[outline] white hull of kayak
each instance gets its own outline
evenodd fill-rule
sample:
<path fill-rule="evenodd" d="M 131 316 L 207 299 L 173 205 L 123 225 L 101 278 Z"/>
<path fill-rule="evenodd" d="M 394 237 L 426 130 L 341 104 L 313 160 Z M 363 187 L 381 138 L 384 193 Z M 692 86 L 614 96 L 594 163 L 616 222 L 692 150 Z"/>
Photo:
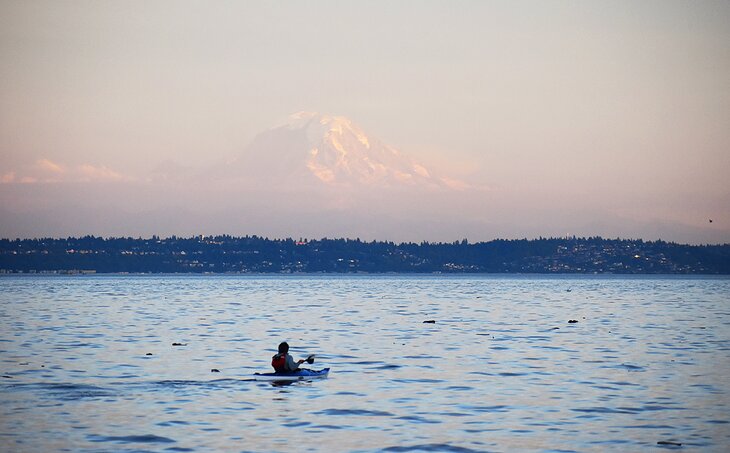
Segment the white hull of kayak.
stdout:
<path fill-rule="evenodd" d="M 309 371 L 306 373 L 288 373 L 284 374 L 272 373 L 255 373 L 253 376 L 254 380 L 261 381 L 289 382 L 302 381 L 327 378 L 329 372 L 329 367 L 322 370 L 314 371 L 307 370 Z"/>

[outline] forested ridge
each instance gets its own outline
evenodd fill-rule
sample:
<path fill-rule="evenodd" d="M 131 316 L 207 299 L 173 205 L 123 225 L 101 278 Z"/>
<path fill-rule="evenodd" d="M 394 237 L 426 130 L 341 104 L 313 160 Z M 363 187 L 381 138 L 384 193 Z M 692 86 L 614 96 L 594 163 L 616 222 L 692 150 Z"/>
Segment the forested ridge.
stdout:
<path fill-rule="evenodd" d="M 625 239 L 583 238 L 548 238 L 509 240 L 470 243 L 466 239 L 449 243 L 400 243 L 354 239 L 272 239 L 256 236 L 219 236 L 130 238 L 118 237 L 105 238 L 90 236 L 76 238 L 0 239 L 0 273 L 70 273 L 85 272 L 108 273 L 363 273 L 589 273 L 642 274 L 730 274 L 730 244 L 716 245 L 690 245 L 667 242 Z"/>

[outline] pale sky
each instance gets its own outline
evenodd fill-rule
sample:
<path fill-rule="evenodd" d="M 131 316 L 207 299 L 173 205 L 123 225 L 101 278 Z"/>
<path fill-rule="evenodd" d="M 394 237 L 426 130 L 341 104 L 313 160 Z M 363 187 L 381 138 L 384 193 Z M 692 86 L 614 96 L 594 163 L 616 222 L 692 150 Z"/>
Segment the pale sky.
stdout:
<path fill-rule="evenodd" d="M 730 241 L 730 1 L 281 1 L 0 1 L 0 2 L 0 237 L 181 234 L 206 233 L 325 236 L 385 236 L 372 239 L 417 240 L 488 240 L 498 237 L 531 237 L 567 234 L 636 237 L 698 243 Z M 440 172 L 489 190 L 463 193 L 464 215 L 441 211 L 438 204 L 411 222 L 431 227 L 419 230 L 407 221 L 369 219 L 369 230 L 318 224 L 316 218 L 296 221 L 295 212 L 214 219 L 207 213 L 209 223 L 185 224 L 181 219 L 202 215 L 172 188 L 144 189 L 138 182 L 164 161 L 196 168 L 240 154 L 256 135 L 301 109 L 349 117 L 370 134 Z M 95 215 L 111 207 L 106 190 L 90 187 L 112 183 L 126 222 Z"/>

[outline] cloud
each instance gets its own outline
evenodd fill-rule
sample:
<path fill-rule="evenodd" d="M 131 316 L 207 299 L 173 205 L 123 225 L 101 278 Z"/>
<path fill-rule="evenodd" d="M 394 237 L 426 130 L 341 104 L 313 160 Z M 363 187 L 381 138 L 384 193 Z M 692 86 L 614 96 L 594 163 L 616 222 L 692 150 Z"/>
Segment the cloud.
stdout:
<path fill-rule="evenodd" d="M 74 166 L 69 166 L 43 158 L 37 160 L 33 163 L 25 166 L 20 169 L 7 172 L 0 177 L 0 184 L 32 184 L 55 183 L 92 182 L 110 182 L 129 181 L 133 179 L 103 165 L 99 166 L 86 163 Z"/>
<path fill-rule="evenodd" d="M 441 177 L 440 180 L 443 184 L 452 189 L 461 191 L 474 188 L 474 187 L 467 183 L 462 181 L 445 177 Z"/>
<path fill-rule="evenodd" d="M 53 162 L 47 159 L 40 159 L 35 163 L 35 167 L 39 170 L 46 173 L 55 174 L 62 174 L 66 172 L 65 168 L 61 165 Z"/>
<path fill-rule="evenodd" d="M 83 181 L 121 181 L 127 179 L 119 173 L 112 170 L 105 166 L 95 166 L 88 164 L 84 164 L 78 167 L 78 172 Z"/>

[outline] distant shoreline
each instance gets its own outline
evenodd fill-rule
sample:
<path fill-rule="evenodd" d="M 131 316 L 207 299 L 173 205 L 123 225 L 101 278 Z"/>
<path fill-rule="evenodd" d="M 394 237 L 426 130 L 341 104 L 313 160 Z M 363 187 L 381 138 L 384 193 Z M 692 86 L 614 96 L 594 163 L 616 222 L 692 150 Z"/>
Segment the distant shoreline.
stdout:
<path fill-rule="evenodd" d="M 269 239 L 256 236 L 234 237 L 225 235 L 182 238 L 99 238 L 91 236 L 61 239 L 0 239 L 0 273 L 21 274 L 87 274 L 272 275 L 377 275 L 400 274 L 451 275 L 504 274 L 567 275 L 730 275 L 730 245 L 691 245 L 654 241 L 593 238 L 544 238 L 529 240 L 496 240 L 488 242 L 470 243 L 466 239 L 449 243 L 401 243 L 339 239 Z"/>
<path fill-rule="evenodd" d="M 568 280 L 573 278 L 602 280 L 623 279 L 673 280 L 680 279 L 714 279 L 721 280 L 730 279 L 730 274 L 657 274 L 653 273 L 613 274 L 606 273 L 600 274 L 576 273 L 398 273 L 394 272 L 382 273 L 232 273 L 115 273 L 73 273 L 51 272 L 32 273 L 14 272 L 0 272 L 0 278 L 23 277 L 31 278 L 40 277 L 66 278 L 123 277 L 148 277 L 153 278 L 180 277 L 243 278 L 314 278 L 318 277 L 327 278 L 340 278 L 344 279 L 382 277 L 415 278 L 437 278 L 452 279 L 491 278 L 498 279 L 502 278 L 529 279 L 536 277 L 546 277 L 557 280 L 563 279 Z"/>

